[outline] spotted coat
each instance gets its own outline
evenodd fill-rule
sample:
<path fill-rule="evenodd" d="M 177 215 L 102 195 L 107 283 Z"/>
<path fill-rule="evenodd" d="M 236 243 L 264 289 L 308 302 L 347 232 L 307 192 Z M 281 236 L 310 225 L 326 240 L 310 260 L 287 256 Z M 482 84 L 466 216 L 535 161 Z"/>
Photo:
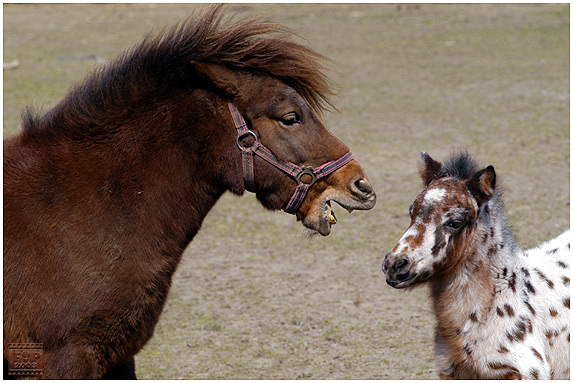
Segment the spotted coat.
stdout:
<path fill-rule="evenodd" d="M 569 379 L 570 345 L 569 304 L 569 254 L 570 232 L 568 231 L 558 237 L 533 249 L 512 254 L 498 254 L 499 258 L 491 267 L 490 291 L 481 290 L 485 283 L 469 276 L 470 270 L 466 269 L 466 277 L 453 281 L 450 288 L 435 294 L 434 300 L 438 322 L 436 329 L 436 356 L 441 378 L 480 379 L 505 379 L 512 378 L 535 379 Z M 475 288 L 476 294 L 466 293 Z M 443 297 L 450 295 L 450 299 L 446 302 Z"/>
<path fill-rule="evenodd" d="M 471 167 L 462 175 L 450 169 L 461 164 L 455 162 L 468 159 L 462 157 L 449 162 L 449 168 L 438 163 L 430 163 L 423 157 L 426 163 L 421 165 L 422 178 L 426 178 L 427 187 L 417 198 L 410 210 L 411 224 L 392 251 L 387 254 L 383 267 L 389 284 L 397 288 L 411 287 L 424 282 L 429 282 L 436 320 L 435 351 L 440 377 L 454 379 L 563 379 L 569 377 L 570 328 L 569 324 L 570 296 L 569 282 L 570 232 L 566 232 L 554 239 L 529 250 L 523 251 L 515 241 L 503 210 L 500 194 L 495 192 L 495 173 L 492 167 L 478 171 Z M 433 168 L 433 175 L 427 176 L 428 168 Z"/>

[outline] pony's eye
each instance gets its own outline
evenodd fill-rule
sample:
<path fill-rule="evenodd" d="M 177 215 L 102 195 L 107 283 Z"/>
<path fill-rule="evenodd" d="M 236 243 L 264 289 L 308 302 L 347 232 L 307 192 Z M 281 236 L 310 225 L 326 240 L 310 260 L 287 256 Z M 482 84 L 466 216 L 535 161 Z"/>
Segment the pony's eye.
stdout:
<path fill-rule="evenodd" d="M 409 214 L 410 218 L 412 218 L 414 206 L 414 203 L 412 203 L 409 208 Z"/>
<path fill-rule="evenodd" d="M 445 226 L 452 227 L 450 228 L 456 229 L 460 228 L 463 223 L 463 221 L 459 220 L 450 220 L 445 223 Z"/>
<path fill-rule="evenodd" d="M 300 118 L 295 112 L 291 112 L 281 117 L 279 121 L 285 126 L 290 127 L 300 123 Z"/>

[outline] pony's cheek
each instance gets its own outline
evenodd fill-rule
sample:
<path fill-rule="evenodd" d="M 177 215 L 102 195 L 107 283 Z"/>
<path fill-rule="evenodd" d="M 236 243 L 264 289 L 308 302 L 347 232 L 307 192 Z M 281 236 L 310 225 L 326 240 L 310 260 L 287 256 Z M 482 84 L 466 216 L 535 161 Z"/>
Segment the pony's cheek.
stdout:
<path fill-rule="evenodd" d="M 307 213 L 302 213 L 301 211 L 297 212 L 297 219 L 301 220 L 304 226 L 310 229 L 315 231 L 324 236 L 330 235 L 331 230 L 331 223 L 328 217 L 328 210 L 327 199 L 324 198 L 309 206 Z"/>

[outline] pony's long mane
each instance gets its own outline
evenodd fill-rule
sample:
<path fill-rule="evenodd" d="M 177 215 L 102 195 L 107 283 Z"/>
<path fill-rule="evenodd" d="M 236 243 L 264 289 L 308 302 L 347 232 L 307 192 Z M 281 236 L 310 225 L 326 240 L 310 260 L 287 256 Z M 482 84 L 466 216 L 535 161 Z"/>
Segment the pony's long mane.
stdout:
<path fill-rule="evenodd" d="M 331 100 L 333 89 L 321 63 L 325 57 L 292 40 L 294 33 L 284 26 L 255 18 L 247 18 L 234 23 L 230 20 L 224 21 L 223 5 L 216 5 L 195 13 L 178 24 L 153 36 L 149 35 L 138 45 L 126 51 L 110 63 L 96 68 L 82 83 L 78 85 L 52 110 L 41 119 L 32 107 L 23 112 L 23 132 L 30 134 L 46 125 L 66 130 L 66 126 L 87 126 L 92 129 L 103 124 L 120 121 L 131 112 L 151 103 L 173 92 L 180 92 L 193 87 L 195 79 L 191 69 L 191 61 L 207 62 L 247 71 L 257 71 L 273 76 L 296 90 L 319 115 L 329 106 L 333 107 Z"/>

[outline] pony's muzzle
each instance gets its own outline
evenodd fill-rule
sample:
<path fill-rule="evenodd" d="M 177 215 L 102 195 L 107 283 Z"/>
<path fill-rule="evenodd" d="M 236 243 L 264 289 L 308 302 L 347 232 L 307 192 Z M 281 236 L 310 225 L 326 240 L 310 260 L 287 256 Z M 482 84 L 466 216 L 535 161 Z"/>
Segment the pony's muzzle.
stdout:
<path fill-rule="evenodd" d="M 391 286 L 397 288 L 405 287 L 409 283 L 404 283 L 413 279 L 416 275 L 412 275 L 412 263 L 406 254 L 401 254 L 395 255 L 390 252 L 386 254 L 384 263 L 383 264 L 383 270 L 386 276 L 386 282 Z"/>

